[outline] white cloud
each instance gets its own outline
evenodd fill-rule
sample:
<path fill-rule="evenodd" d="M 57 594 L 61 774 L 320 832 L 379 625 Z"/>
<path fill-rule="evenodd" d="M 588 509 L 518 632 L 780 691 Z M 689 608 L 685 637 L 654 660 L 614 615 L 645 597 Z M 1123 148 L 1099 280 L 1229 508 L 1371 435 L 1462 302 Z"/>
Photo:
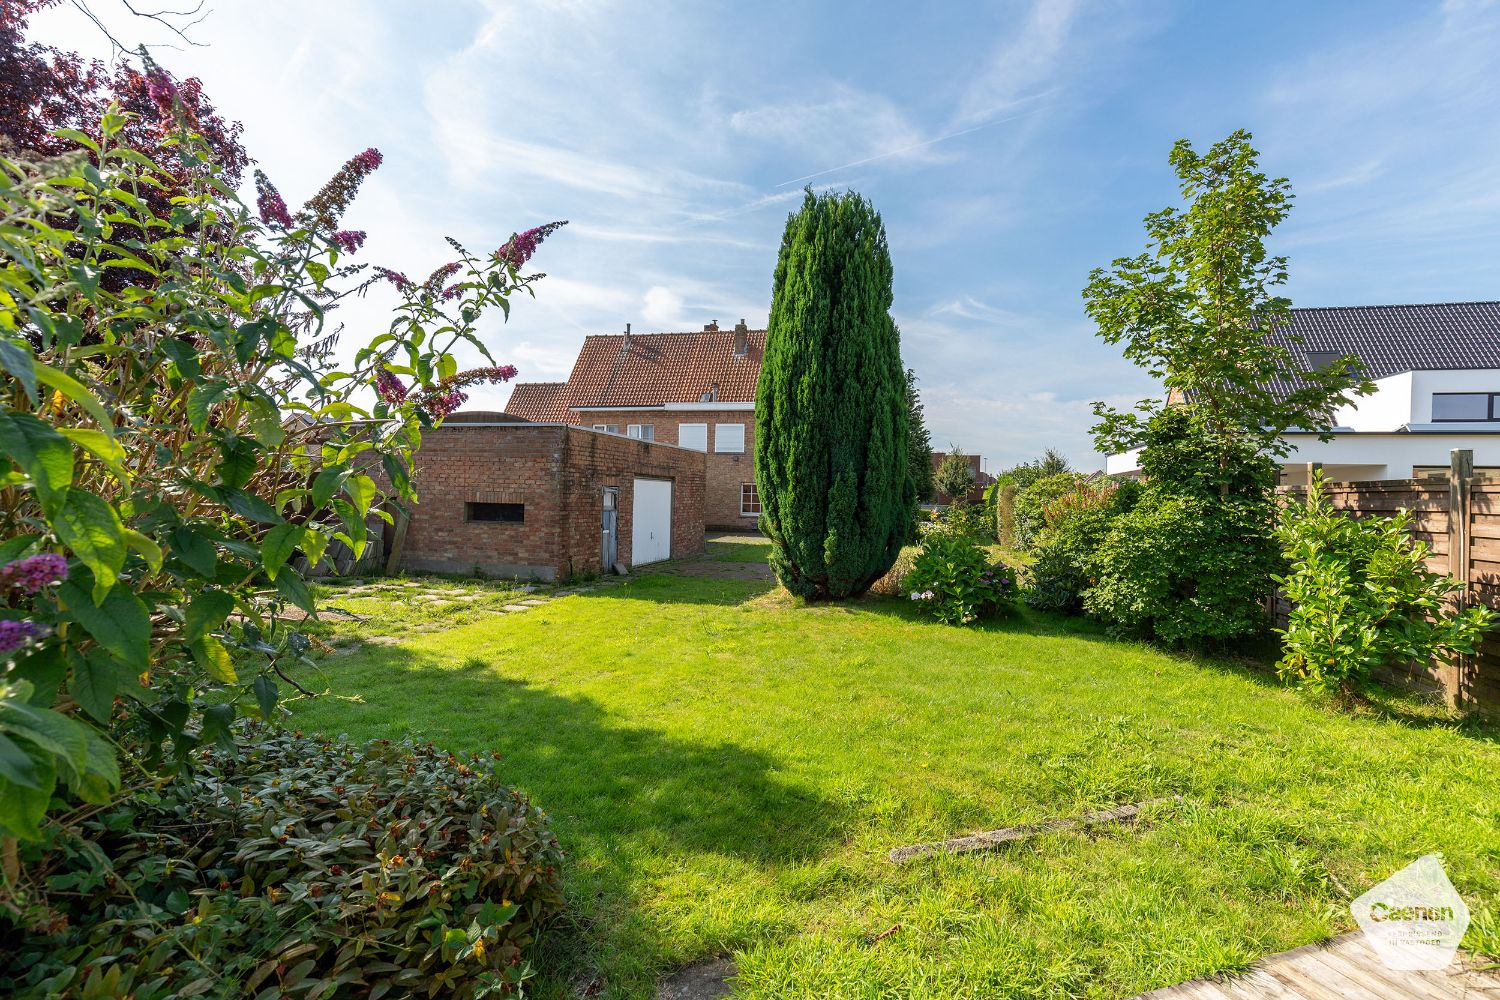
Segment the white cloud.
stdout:
<path fill-rule="evenodd" d="M 972 80 L 959 104 L 955 120 L 956 124 L 974 124 L 1011 109 L 1051 88 L 1060 64 L 1063 60 L 1078 11 L 1077 0 L 1034 0 L 1014 32 L 1008 32 L 995 47 L 987 63 Z"/>
<path fill-rule="evenodd" d="M 653 329 L 672 330 L 689 328 L 689 321 L 682 319 L 684 302 L 682 296 L 663 286 L 657 285 L 648 289 L 642 299 L 641 316 Z"/>

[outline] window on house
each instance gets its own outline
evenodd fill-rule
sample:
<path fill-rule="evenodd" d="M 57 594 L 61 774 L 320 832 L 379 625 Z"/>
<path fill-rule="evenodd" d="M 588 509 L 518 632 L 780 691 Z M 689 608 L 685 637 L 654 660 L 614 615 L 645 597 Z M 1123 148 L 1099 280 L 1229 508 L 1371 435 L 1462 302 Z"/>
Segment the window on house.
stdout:
<path fill-rule="evenodd" d="M 601 423 L 593 425 L 593 430 L 614 433 L 619 433 L 619 426 L 614 424 L 606 424 Z"/>
<path fill-rule="evenodd" d="M 685 423 L 678 426 L 678 444 L 682 447 L 702 451 L 708 451 L 708 425 L 704 423 Z"/>
<path fill-rule="evenodd" d="M 491 522 L 524 523 L 524 503 L 467 502 L 465 506 L 465 520 L 473 522 Z"/>
<path fill-rule="evenodd" d="M 715 453 L 743 453 L 745 449 L 745 429 L 743 424 L 732 424 L 720 423 L 715 425 Z"/>
<path fill-rule="evenodd" d="M 629 424 L 627 427 L 627 435 L 632 438 L 649 441 L 654 440 L 654 425 L 650 424 Z"/>
<path fill-rule="evenodd" d="M 1500 393 L 1434 393 L 1432 399 L 1432 420 L 1436 422 L 1441 421 L 1493 421 L 1500 420 Z"/>
<path fill-rule="evenodd" d="M 741 516 L 758 516 L 761 512 L 761 506 L 755 483 L 746 483 L 741 485 Z"/>

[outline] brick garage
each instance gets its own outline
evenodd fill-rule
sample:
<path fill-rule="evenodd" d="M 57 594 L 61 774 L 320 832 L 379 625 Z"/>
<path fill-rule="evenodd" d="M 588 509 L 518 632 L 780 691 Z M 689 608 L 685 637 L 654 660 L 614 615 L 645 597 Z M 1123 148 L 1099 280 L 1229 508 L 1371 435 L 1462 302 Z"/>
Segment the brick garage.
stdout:
<path fill-rule="evenodd" d="M 559 424 L 514 422 L 503 414 L 458 413 L 436 430 L 426 433 L 416 461 L 415 485 L 418 496 L 401 550 L 401 565 L 407 569 L 448 572 L 482 571 L 494 575 L 552 580 L 601 571 L 601 527 L 606 486 L 617 489 L 617 562 L 632 564 L 634 480 L 644 478 L 671 481 L 671 557 L 702 550 L 704 531 L 705 455 L 697 451 Z"/>

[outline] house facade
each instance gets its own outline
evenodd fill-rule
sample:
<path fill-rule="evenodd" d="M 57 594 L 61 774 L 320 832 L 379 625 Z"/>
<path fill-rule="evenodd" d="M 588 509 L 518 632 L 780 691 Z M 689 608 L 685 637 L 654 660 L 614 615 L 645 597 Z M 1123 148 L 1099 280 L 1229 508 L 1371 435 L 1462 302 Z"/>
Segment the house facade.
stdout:
<path fill-rule="evenodd" d="M 742 319 L 733 329 L 721 329 L 715 320 L 699 332 L 632 334 L 628 326 L 624 334 L 587 336 L 567 382 L 517 383 L 505 407 L 505 414 L 528 421 L 565 424 L 640 441 L 663 443 L 702 453 L 705 467 L 702 513 L 706 528 L 753 531 L 760 512 L 754 473 L 755 394 L 765 343 L 765 330 L 749 330 Z"/>
<path fill-rule="evenodd" d="M 1358 355 L 1377 390 L 1337 410 L 1331 441 L 1320 441 L 1316 432 L 1292 430 L 1282 436 L 1293 449 L 1283 460 L 1281 481 L 1287 485 L 1304 485 L 1315 463 L 1331 481 L 1356 481 L 1415 478 L 1448 471 L 1452 449 L 1472 449 L 1477 474 L 1500 476 L 1500 302 L 1483 302 L 1293 309 L 1290 324 L 1268 336 L 1285 344 L 1308 369 L 1316 369 L 1346 354 Z M 1107 472 L 1129 474 L 1139 471 L 1138 451 L 1108 457 Z"/>

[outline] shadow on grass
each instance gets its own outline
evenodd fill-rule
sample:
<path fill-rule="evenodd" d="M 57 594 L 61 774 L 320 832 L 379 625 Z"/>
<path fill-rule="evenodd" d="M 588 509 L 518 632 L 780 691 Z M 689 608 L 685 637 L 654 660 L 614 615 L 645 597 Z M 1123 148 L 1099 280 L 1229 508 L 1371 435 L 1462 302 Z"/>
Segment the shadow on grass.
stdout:
<path fill-rule="evenodd" d="M 401 647 L 369 647 L 346 662 L 344 688 L 357 688 L 361 702 L 343 704 L 325 724 L 322 705 L 307 709 L 307 725 L 330 733 L 346 727 L 360 739 L 406 734 L 451 749 L 501 753 L 504 779 L 524 789 L 568 829 L 575 850 L 583 840 L 611 853 L 634 847 L 650 850 L 668 847 L 725 854 L 757 862 L 794 861 L 817 855 L 842 836 L 844 817 L 839 805 L 775 777 L 776 759 L 730 744 L 689 743 L 650 728 L 621 722 L 587 697 L 562 695 L 498 673 L 482 659 L 472 658 L 457 667 L 440 665 L 429 657 Z"/>
<path fill-rule="evenodd" d="M 669 876 L 672 859 L 696 853 L 721 856 L 757 867 L 773 868 L 815 859 L 849 836 L 849 806 L 777 776 L 778 759 L 730 743 L 682 739 L 611 713 L 589 697 L 560 694 L 499 673 L 482 658 L 471 658 L 457 667 L 441 664 L 431 655 L 400 647 L 368 647 L 341 663 L 335 688 L 360 700 L 338 701 L 329 695 L 300 708 L 298 726 L 360 739 L 407 736 L 457 751 L 502 754 L 498 772 L 546 812 L 568 858 L 565 875 L 569 906 L 535 955 L 544 978 L 558 985 L 597 975 L 630 979 L 646 973 L 617 966 L 619 957 L 666 953 L 668 932 L 639 913 L 640 893 L 657 878 Z"/>

